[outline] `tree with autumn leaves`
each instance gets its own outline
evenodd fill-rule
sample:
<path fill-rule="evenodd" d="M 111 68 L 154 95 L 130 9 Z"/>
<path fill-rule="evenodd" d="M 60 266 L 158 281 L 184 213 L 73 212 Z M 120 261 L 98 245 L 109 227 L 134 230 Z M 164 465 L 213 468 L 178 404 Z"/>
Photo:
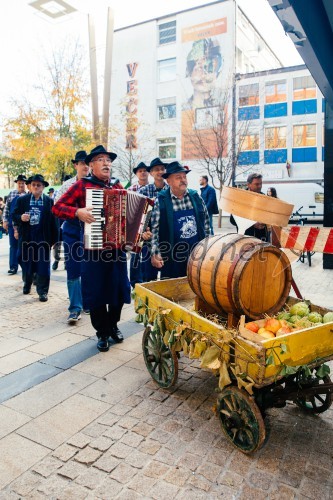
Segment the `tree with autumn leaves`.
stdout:
<path fill-rule="evenodd" d="M 36 103 L 25 97 L 12 102 L 13 116 L 6 121 L 4 148 L 6 152 L 4 157 L 0 158 L 1 168 L 9 178 L 21 173 L 28 175 L 39 172 L 54 184 L 61 183 L 65 175 L 74 173 L 71 161 L 76 151 L 85 149 L 89 150 L 96 145 L 92 141 L 92 129 L 91 124 L 87 117 L 91 114 L 87 110 L 90 96 L 87 83 L 83 52 L 78 42 L 66 44 L 51 53 L 45 62 L 44 76 L 33 89 Z"/>

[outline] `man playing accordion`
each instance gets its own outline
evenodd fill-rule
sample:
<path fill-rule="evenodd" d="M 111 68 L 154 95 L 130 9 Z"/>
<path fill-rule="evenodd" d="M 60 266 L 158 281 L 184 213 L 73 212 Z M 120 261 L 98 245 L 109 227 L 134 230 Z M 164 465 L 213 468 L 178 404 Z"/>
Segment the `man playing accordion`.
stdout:
<path fill-rule="evenodd" d="M 99 351 L 106 352 L 109 348 L 110 338 L 117 342 L 123 341 L 123 336 L 117 326 L 124 303 L 130 303 L 130 285 L 127 274 L 127 264 L 125 252 L 119 249 L 97 249 L 91 250 L 85 249 L 82 261 L 81 276 L 83 308 L 90 310 L 90 316 L 92 325 L 96 331 L 98 339 L 97 347 Z M 99 145 L 92 150 L 85 160 L 90 167 L 92 175 L 79 180 L 68 189 L 53 207 L 53 211 L 56 216 L 63 219 L 72 219 L 77 218 L 81 223 L 82 229 L 81 234 L 83 239 L 84 224 L 92 224 L 95 220 L 92 211 L 93 207 L 86 206 L 86 188 L 101 189 L 124 189 L 119 182 L 112 184 L 111 175 L 111 165 L 117 156 L 114 152 L 107 152 L 103 146 Z"/>

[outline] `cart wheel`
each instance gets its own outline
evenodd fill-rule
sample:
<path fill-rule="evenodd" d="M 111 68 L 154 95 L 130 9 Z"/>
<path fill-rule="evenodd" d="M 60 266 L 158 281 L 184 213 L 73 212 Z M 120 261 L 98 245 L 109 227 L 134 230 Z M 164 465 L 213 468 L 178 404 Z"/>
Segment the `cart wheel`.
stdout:
<path fill-rule="evenodd" d="M 295 401 L 297 406 L 299 407 L 307 413 L 316 414 L 325 412 L 332 404 L 332 394 L 320 394 L 320 384 L 331 383 L 331 379 L 329 375 L 327 375 L 322 379 L 314 379 L 314 383 L 313 386 L 319 386 L 317 394 L 307 397 L 308 398 L 302 397 L 301 392 L 299 398 Z"/>
<path fill-rule="evenodd" d="M 251 453 L 260 448 L 264 442 L 266 433 L 263 418 L 259 409 L 253 398 L 243 391 L 235 387 L 230 387 L 223 390 L 218 399 L 217 404 L 218 415 L 224 432 L 228 439 L 241 451 L 246 454 Z"/>
<path fill-rule="evenodd" d="M 144 332 L 142 340 L 143 355 L 146 366 L 153 380 L 161 387 L 168 388 L 174 385 L 178 376 L 178 358 L 175 352 L 167 346 L 165 344 L 160 334 L 155 332 L 149 327 L 147 327 Z"/>

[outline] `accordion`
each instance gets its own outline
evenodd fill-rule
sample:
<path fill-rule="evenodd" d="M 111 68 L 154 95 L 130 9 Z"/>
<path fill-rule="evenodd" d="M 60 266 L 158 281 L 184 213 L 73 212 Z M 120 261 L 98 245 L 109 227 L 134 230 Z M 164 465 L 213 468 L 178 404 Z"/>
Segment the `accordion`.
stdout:
<path fill-rule="evenodd" d="M 84 245 L 85 249 L 121 249 L 125 251 L 140 252 L 143 244 L 142 233 L 145 232 L 149 224 L 154 201 L 134 191 L 127 191 L 123 189 L 100 189 L 86 188 L 86 207 L 93 207 L 92 213 L 96 221 L 90 224 L 85 223 L 84 228 Z"/>

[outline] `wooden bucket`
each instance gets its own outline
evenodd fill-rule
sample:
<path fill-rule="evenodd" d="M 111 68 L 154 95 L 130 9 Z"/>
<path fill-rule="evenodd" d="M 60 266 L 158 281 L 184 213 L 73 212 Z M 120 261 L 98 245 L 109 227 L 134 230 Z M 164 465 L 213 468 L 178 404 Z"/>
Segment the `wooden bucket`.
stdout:
<path fill-rule="evenodd" d="M 238 216 L 255 221 L 271 225 L 283 226 L 287 226 L 293 210 L 293 205 L 276 198 L 271 197 L 261 194 L 242 189 L 225 186 L 224 185 L 219 205 L 221 209 Z"/>
<path fill-rule="evenodd" d="M 275 314 L 283 308 L 290 291 L 292 275 L 289 259 L 280 249 L 256 238 L 234 234 L 218 235 L 203 240 L 196 245 L 191 254 L 188 262 L 187 273 L 189 283 L 192 289 L 197 296 L 219 313 L 233 313 L 238 316 L 244 314 L 251 319 L 259 319 L 264 314 Z"/>

